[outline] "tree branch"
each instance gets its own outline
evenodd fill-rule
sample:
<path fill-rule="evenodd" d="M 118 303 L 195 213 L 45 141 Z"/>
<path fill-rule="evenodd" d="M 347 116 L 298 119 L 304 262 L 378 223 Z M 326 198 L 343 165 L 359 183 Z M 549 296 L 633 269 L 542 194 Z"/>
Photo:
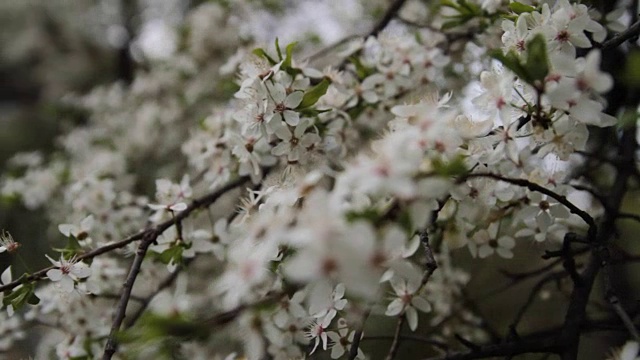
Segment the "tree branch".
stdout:
<path fill-rule="evenodd" d="M 181 221 L 186 218 L 194 211 L 210 205 L 227 192 L 236 188 L 249 181 L 250 177 L 242 177 L 230 182 L 221 188 L 210 193 L 198 199 L 193 200 L 191 204 L 183 211 L 177 214 L 174 218 L 159 224 L 154 228 L 141 231 L 115 243 L 105 245 L 89 252 L 78 256 L 76 260 L 81 261 L 93 258 L 116 249 L 122 248 L 133 242 L 143 239 L 148 232 L 157 232 L 161 233 L 176 223 L 176 221 Z M 30 275 L 21 277 L 16 280 L 4 285 L 0 286 L 0 292 L 11 290 L 24 283 L 41 280 L 46 277 L 46 273 L 56 267 L 50 266 L 37 271 Z"/>
<path fill-rule="evenodd" d="M 125 317 L 126 310 L 135 281 L 141 269 L 142 263 L 150 245 L 155 242 L 160 233 L 156 231 L 148 231 L 145 235 L 138 248 L 133 262 L 131 266 L 126 280 L 123 286 L 120 299 L 117 305 L 112 326 L 105 347 L 102 359 L 107 360 L 111 359 L 117 348 L 116 336 Z"/>
<path fill-rule="evenodd" d="M 406 1 L 407 0 L 394 0 L 394 1 L 387 10 L 383 16 L 379 21 L 373 28 L 369 33 L 368 36 L 376 36 L 390 23 L 393 18 L 397 16 L 398 13 Z"/>
<path fill-rule="evenodd" d="M 640 34 L 640 21 L 637 21 L 631 25 L 628 29 L 616 35 L 612 38 L 602 43 L 599 47 L 603 50 L 616 47 L 629 40 L 636 37 Z"/>

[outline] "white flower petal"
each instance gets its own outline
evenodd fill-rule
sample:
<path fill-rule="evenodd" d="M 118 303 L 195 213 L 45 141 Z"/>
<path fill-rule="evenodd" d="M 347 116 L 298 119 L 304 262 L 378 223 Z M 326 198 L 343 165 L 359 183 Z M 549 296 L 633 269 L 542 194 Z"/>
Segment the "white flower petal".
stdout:
<path fill-rule="evenodd" d="M 418 321 L 418 316 L 417 312 L 413 307 L 409 307 L 406 311 L 405 315 L 409 326 L 412 331 L 414 331 L 417 329 Z"/>

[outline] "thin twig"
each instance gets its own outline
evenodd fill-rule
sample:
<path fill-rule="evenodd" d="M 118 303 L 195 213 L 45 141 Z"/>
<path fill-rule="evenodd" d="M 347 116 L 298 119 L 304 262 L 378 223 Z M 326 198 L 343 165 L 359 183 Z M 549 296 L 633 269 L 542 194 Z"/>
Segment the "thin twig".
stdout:
<path fill-rule="evenodd" d="M 610 267 L 611 263 L 608 249 L 605 248 L 601 253 L 600 260 L 601 258 L 601 264 L 603 268 L 604 277 L 605 297 L 620 319 L 627 329 L 633 340 L 640 341 L 640 336 L 628 313 L 627 313 L 620 302 L 620 298 L 613 284 L 613 278 L 614 276 Z"/>
<path fill-rule="evenodd" d="M 376 36 L 390 23 L 393 18 L 397 16 L 398 13 L 406 1 L 407 0 L 394 0 L 394 1 L 387 10 L 383 16 L 379 21 L 373 28 L 369 33 L 368 36 Z"/>
<path fill-rule="evenodd" d="M 636 22 L 632 24 L 629 28 L 610 39 L 602 43 L 600 46 L 601 49 L 605 49 L 617 47 L 626 41 L 638 36 L 640 33 L 640 21 L 636 21 Z"/>
<path fill-rule="evenodd" d="M 147 308 L 153 299 L 162 291 L 172 285 L 186 264 L 177 268 L 177 269 L 163 280 L 153 292 L 142 299 L 140 306 L 124 323 L 124 327 L 125 329 L 129 328 L 134 325 Z"/>
<path fill-rule="evenodd" d="M 105 360 L 110 360 L 117 350 L 116 336 L 124 319 L 127 307 L 135 281 L 140 271 L 143 261 L 148 249 L 152 243 L 156 241 L 159 233 L 155 231 L 151 231 L 146 233 L 137 250 L 126 280 L 123 286 L 121 296 L 116 308 L 112 325 L 105 347 L 102 359 Z"/>
<path fill-rule="evenodd" d="M 640 222 L 640 215 L 636 214 L 622 212 L 618 212 L 620 213 L 617 213 L 616 217 L 620 219 L 630 219 L 635 221 Z"/>
<path fill-rule="evenodd" d="M 117 350 L 116 336 L 119 331 L 125 316 L 128 303 L 130 299 L 132 289 L 139 272 L 145 256 L 150 245 L 156 241 L 157 237 L 170 227 L 183 220 L 188 217 L 191 213 L 198 209 L 212 204 L 225 193 L 247 181 L 248 177 L 242 177 L 199 199 L 195 199 L 185 210 L 179 213 L 173 218 L 143 232 L 143 238 L 137 250 L 126 280 L 122 288 L 120 300 L 117 305 L 110 333 L 107 339 L 103 355 L 103 360 L 110 360 Z"/>
<path fill-rule="evenodd" d="M 195 210 L 209 206 L 224 194 L 249 181 L 249 177 L 242 177 L 230 182 L 221 188 L 211 193 L 193 201 L 185 210 L 177 214 L 175 219 L 170 219 L 157 225 L 154 229 L 154 231 L 164 232 L 165 230 L 174 225 L 176 221 L 181 221 L 189 216 Z M 108 244 L 86 253 L 78 256 L 76 260 L 80 261 L 87 260 L 111 251 L 124 247 L 133 242 L 140 240 L 146 235 L 149 230 L 143 230 L 124 239 L 118 242 Z M 46 273 L 50 270 L 56 268 L 53 266 L 49 266 L 33 273 L 33 274 L 21 277 L 16 280 L 4 285 L 0 286 L 0 292 L 11 290 L 24 283 L 41 280 L 46 277 Z"/>
<path fill-rule="evenodd" d="M 467 360 L 480 359 L 503 356 L 509 356 L 530 353 L 556 353 L 558 350 L 558 344 L 554 335 L 541 338 L 520 339 L 515 341 L 498 344 L 484 345 L 479 346 L 474 350 L 463 352 L 451 353 L 446 355 L 433 357 L 423 360 Z"/>
<path fill-rule="evenodd" d="M 402 340 L 406 340 L 418 342 L 428 344 L 439 349 L 444 351 L 448 351 L 449 349 L 448 345 L 444 342 L 428 338 L 421 336 L 408 334 L 398 336 Z M 385 335 L 372 336 L 368 335 L 361 341 L 384 340 L 392 340 L 396 337 L 393 336 Z"/>
<path fill-rule="evenodd" d="M 536 297 L 542 289 L 548 282 L 559 280 L 569 275 L 563 271 L 559 271 L 547 275 L 537 282 L 532 288 L 526 301 L 520 308 L 514 319 L 510 325 L 510 328 L 515 331 L 517 327 L 523 318 L 526 311 L 530 308 L 534 301 Z"/>
<path fill-rule="evenodd" d="M 368 310 L 364 313 L 358 328 L 355 332 L 353 340 L 349 351 L 348 360 L 353 360 L 357 357 L 358 353 L 358 349 L 363 336 L 362 337 L 365 323 L 370 313 L 370 310 Z"/>
<path fill-rule="evenodd" d="M 571 202 L 564 196 L 557 193 L 542 186 L 524 179 L 517 179 L 505 177 L 501 175 L 492 173 L 472 173 L 465 176 L 462 180 L 475 177 L 484 177 L 502 181 L 515 185 L 527 188 L 532 191 L 536 191 L 546 195 L 554 199 L 569 209 L 570 212 L 579 216 L 589 227 L 589 237 L 592 238 L 596 236 L 597 226 L 595 221 L 591 215 L 585 211 L 579 208 Z"/>
<path fill-rule="evenodd" d="M 336 42 L 306 57 L 304 61 L 312 62 L 324 56 L 332 51 L 337 48 L 353 40 L 358 39 L 364 37 L 361 35 L 353 34 L 348 36 L 347 36 Z"/>
<path fill-rule="evenodd" d="M 405 317 L 404 314 L 400 316 L 399 315 L 396 325 L 396 327 L 392 343 L 388 353 L 385 359 L 386 360 L 393 360 L 396 355 L 399 348 L 401 338 L 400 334 L 405 321 Z"/>

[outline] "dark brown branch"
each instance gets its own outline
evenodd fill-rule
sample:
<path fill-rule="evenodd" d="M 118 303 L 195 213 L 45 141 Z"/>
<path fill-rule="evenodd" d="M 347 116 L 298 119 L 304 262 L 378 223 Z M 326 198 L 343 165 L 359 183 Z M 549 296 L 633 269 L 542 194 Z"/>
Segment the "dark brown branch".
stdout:
<path fill-rule="evenodd" d="M 640 21 L 637 21 L 631 25 L 628 29 L 616 35 L 612 38 L 602 43 L 599 47 L 602 49 L 614 48 L 629 40 L 633 38 L 637 38 L 640 33 Z"/>
<path fill-rule="evenodd" d="M 406 1 L 407 0 L 394 0 L 383 16 L 379 21 L 373 28 L 369 33 L 368 36 L 376 36 L 390 23 L 393 18 L 397 16 L 398 13 Z"/>
<path fill-rule="evenodd" d="M 417 295 L 423 289 L 438 266 L 432 249 L 429 243 L 428 234 L 427 230 L 425 229 L 418 232 L 419 237 L 425 251 L 426 261 L 425 265 L 426 269 L 422 277 L 420 285 L 416 293 Z M 386 360 L 393 360 L 398 350 L 401 338 L 400 334 L 406 318 L 404 312 L 398 317 L 398 319 L 394 335 L 394 339 L 389 350 Z"/>
<path fill-rule="evenodd" d="M 404 341 L 405 340 L 413 341 L 428 344 L 440 349 L 444 351 L 448 351 L 449 347 L 446 343 L 436 340 L 427 338 L 422 336 L 408 334 L 406 335 L 400 335 L 399 338 Z M 370 336 L 368 335 L 362 339 L 362 341 L 379 340 L 390 340 L 392 341 L 396 338 L 393 336 L 384 335 L 374 336 Z"/>
<path fill-rule="evenodd" d="M 549 274 L 538 281 L 532 288 L 526 301 L 520 308 L 514 319 L 510 325 L 510 329 L 514 332 L 517 328 L 527 310 L 531 307 L 536 297 L 542 289 L 546 284 L 552 281 L 557 281 L 568 276 L 567 272 L 561 271 Z"/>
<path fill-rule="evenodd" d="M 614 275 L 612 274 L 611 262 L 608 249 L 604 248 L 600 257 L 604 275 L 605 297 L 620 319 L 627 329 L 631 337 L 636 341 L 640 341 L 640 337 L 637 330 L 630 317 L 620 302 L 620 298 L 614 287 L 613 282 Z"/>
<path fill-rule="evenodd" d="M 137 251 L 125 282 L 123 286 L 120 300 L 117 305 L 111 330 L 106 343 L 103 356 L 103 360 L 109 360 L 117 350 L 116 336 L 124 319 L 128 302 L 130 298 L 133 285 L 136 279 L 149 246 L 156 241 L 157 237 L 170 227 L 182 221 L 196 210 L 213 204 L 217 199 L 230 190 L 248 181 L 248 177 L 242 177 L 227 184 L 221 188 L 199 199 L 195 199 L 185 210 L 177 214 L 173 218 L 158 225 L 153 228 L 143 231 L 143 237 Z"/>
<path fill-rule="evenodd" d="M 393 340 L 388 353 L 385 360 L 393 360 L 395 357 L 399 348 L 401 338 L 400 334 L 405 321 L 405 317 L 403 313 L 398 318 L 394 335 Z"/>
<path fill-rule="evenodd" d="M 159 234 L 157 231 L 150 231 L 146 233 L 137 250 L 126 280 L 123 286 L 121 296 L 117 305 L 112 326 L 105 347 L 102 360 L 110 360 L 117 350 L 116 336 L 125 317 L 126 310 L 135 281 L 141 269 L 142 263 L 150 245 L 155 242 Z"/>
<path fill-rule="evenodd" d="M 606 258 L 608 253 L 607 244 L 610 237 L 615 231 L 615 216 L 610 212 L 606 214 L 597 237 L 589 239 L 593 246 L 591 256 L 588 264 L 581 276 L 581 284 L 575 284 L 570 297 L 569 305 L 562 328 L 561 340 L 564 345 L 561 356 L 562 360 L 576 360 L 578 356 L 578 351 L 580 340 L 580 325 L 586 317 L 586 309 L 592 288 L 604 260 L 606 265 Z M 610 208 L 618 210 L 627 191 L 628 182 L 634 173 L 635 153 L 638 145 L 635 139 L 636 129 L 634 125 L 623 131 L 619 149 L 620 158 L 630 166 L 618 167 L 616 177 L 609 194 Z"/>
<path fill-rule="evenodd" d="M 172 285 L 177 278 L 183 267 L 179 267 L 172 273 L 163 280 L 158 286 L 156 290 L 142 299 L 140 306 L 124 323 L 124 327 L 125 329 L 129 328 L 135 324 L 136 322 L 148 307 L 152 300 L 162 291 Z"/>
<path fill-rule="evenodd" d="M 484 177 L 502 181 L 515 185 L 527 188 L 532 191 L 536 191 L 546 195 L 554 199 L 569 209 L 570 212 L 579 216 L 589 227 L 589 238 L 595 237 L 597 226 L 592 216 L 569 201 L 566 197 L 535 183 L 529 181 L 524 179 L 518 179 L 508 178 L 498 174 L 488 173 L 473 173 L 467 175 L 460 180 L 462 181 L 469 178 L 478 177 Z"/>
<path fill-rule="evenodd" d="M 157 231 L 161 233 L 170 227 L 174 225 L 176 221 L 181 221 L 186 218 L 194 211 L 209 206 L 221 196 L 231 190 L 232 190 L 249 181 L 249 177 L 241 177 L 227 184 L 221 188 L 201 198 L 195 200 L 183 211 L 177 214 L 174 219 L 171 219 L 157 225 L 155 228 L 141 231 L 126 238 L 118 242 L 106 245 L 84 254 L 78 256 L 76 260 L 81 261 L 93 258 L 116 249 L 122 248 L 133 242 L 140 240 L 150 231 Z M 21 277 L 16 280 L 4 285 L 0 286 L 0 292 L 11 290 L 24 283 L 41 280 L 46 277 L 46 273 L 55 267 L 50 266 L 37 271 L 30 275 Z"/>
<path fill-rule="evenodd" d="M 556 353 L 558 350 L 558 345 L 554 335 L 541 338 L 531 338 L 499 344 L 483 345 L 479 346 L 474 351 L 451 353 L 446 355 L 433 357 L 423 360 L 466 360 L 481 359 L 504 356 L 510 356 L 528 353 Z"/>
<path fill-rule="evenodd" d="M 353 360 L 357 357 L 358 353 L 358 349 L 361 341 L 362 341 L 363 335 L 364 325 L 370 313 L 370 310 L 366 310 L 358 327 L 358 328 L 355 332 L 353 341 L 350 347 L 348 358 L 348 360 Z"/>
<path fill-rule="evenodd" d="M 622 212 L 618 212 L 620 213 L 617 213 L 617 218 L 620 219 L 630 219 L 635 221 L 640 222 L 640 215 L 636 214 L 626 213 Z"/>

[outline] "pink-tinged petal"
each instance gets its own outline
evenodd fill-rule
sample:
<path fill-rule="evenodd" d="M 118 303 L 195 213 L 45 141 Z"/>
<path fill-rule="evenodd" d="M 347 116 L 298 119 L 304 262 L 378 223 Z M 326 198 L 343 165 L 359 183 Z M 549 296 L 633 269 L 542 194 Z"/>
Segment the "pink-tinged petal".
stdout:
<path fill-rule="evenodd" d="M 275 129 L 275 133 L 278 138 L 284 141 L 288 141 L 292 139 L 292 134 L 288 127 L 286 126 L 282 126 Z"/>
<path fill-rule="evenodd" d="M 59 269 L 52 269 L 48 271 L 47 270 L 46 276 L 52 281 L 60 281 L 63 275 L 62 271 Z"/>
<path fill-rule="evenodd" d="M 74 275 L 79 278 L 85 278 L 90 276 L 92 272 L 91 270 L 86 264 L 82 263 L 78 263 L 72 266 L 71 273 Z"/>
<path fill-rule="evenodd" d="M 283 85 L 277 83 L 271 86 L 268 85 L 268 88 L 272 97 L 274 102 L 277 103 L 282 103 L 285 101 L 286 97 L 286 91 Z"/>
<path fill-rule="evenodd" d="M 485 258 L 491 255 L 495 251 L 491 247 L 487 245 L 482 245 L 478 250 L 478 256 L 481 258 Z"/>
<path fill-rule="evenodd" d="M 538 227 L 541 231 L 546 231 L 551 224 L 553 224 L 553 220 L 550 215 L 546 212 L 545 211 L 541 211 L 537 216 L 536 218 L 536 222 Z"/>
<path fill-rule="evenodd" d="M 414 296 L 411 302 L 412 306 L 413 306 L 419 310 L 426 313 L 431 312 L 432 308 L 429 302 L 425 299 L 421 297 L 417 296 Z"/>
<path fill-rule="evenodd" d="M 325 350 L 327 349 L 328 341 L 328 337 L 326 332 L 323 332 L 320 336 L 321 339 L 323 344 L 323 349 Z"/>
<path fill-rule="evenodd" d="M 289 143 L 287 142 L 281 142 L 272 149 L 271 153 L 276 156 L 281 156 L 286 154 L 290 152 L 291 148 Z"/>
<path fill-rule="evenodd" d="M 89 231 L 93 226 L 94 222 L 94 218 L 93 215 L 89 215 L 81 221 L 80 226 L 81 230 L 85 231 Z"/>
<path fill-rule="evenodd" d="M 414 331 L 417 329 L 418 321 L 418 316 L 417 312 L 413 307 L 409 307 L 406 311 L 405 315 L 409 326 L 412 331 Z"/>
<path fill-rule="evenodd" d="M 169 210 L 175 211 L 178 212 L 186 210 L 188 206 L 187 205 L 186 203 L 182 202 L 174 204 L 170 206 L 169 205 Z"/>
<path fill-rule="evenodd" d="M 291 126 L 296 126 L 299 124 L 300 120 L 299 113 L 296 112 L 291 110 L 286 110 L 283 112 L 283 116 L 286 123 Z"/>
<path fill-rule="evenodd" d="M 289 161 L 294 162 L 299 160 L 301 155 L 301 148 L 298 146 L 296 146 L 291 148 L 291 152 L 289 153 L 287 158 L 288 158 Z"/>
<path fill-rule="evenodd" d="M 75 289 L 75 284 L 73 280 L 68 276 L 63 276 L 57 284 L 61 289 L 62 291 L 67 292 L 71 292 Z"/>
<path fill-rule="evenodd" d="M 156 204 L 147 204 L 147 206 L 153 210 L 163 210 L 167 209 L 167 207 L 166 205 Z"/>
<path fill-rule="evenodd" d="M 58 261 L 52 259 L 52 258 L 47 255 L 44 256 L 55 266 L 60 267 L 61 265 L 62 264 Z"/>
<path fill-rule="evenodd" d="M 75 228 L 76 227 L 70 224 L 60 224 L 59 226 L 58 224 L 58 229 L 60 232 L 61 233 L 67 237 L 69 237 Z"/>
<path fill-rule="evenodd" d="M 391 278 L 390 284 L 397 295 L 404 295 L 406 288 L 404 280 L 401 279 L 397 277 L 392 279 Z"/>
<path fill-rule="evenodd" d="M 504 258 L 509 259 L 513 258 L 513 254 L 510 250 L 503 248 L 497 248 L 496 251 L 500 257 Z"/>
<path fill-rule="evenodd" d="M 0 280 L 2 283 L 3 284 L 7 284 L 11 282 L 12 280 L 11 270 L 11 266 L 9 266 L 0 276 Z"/>
<path fill-rule="evenodd" d="M 299 106 L 302 101 L 304 93 L 301 91 L 295 91 L 290 94 L 287 97 L 285 101 L 285 106 L 290 109 L 293 109 Z"/>
<path fill-rule="evenodd" d="M 313 133 L 308 133 L 303 136 L 300 142 L 301 145 L 305 148 L 307 148 L 321 141 L 321 139 L 317 134 Z"/>
<path fill-rule="evenodd" d="M 507 249 L 511 249 L 515 247 L 515 241 L 512 237 L 508 236 L 501 236 L 497 241 L 501 248 L 502 247 Z"/>
<path fill-rule="evenodd" d="M 332 346 L 331 357 L 333 359 L 337 359 L 341 357 L 345 352 L 345 348 L 339 343 L 340 339 L 339 337 L 336 342 L 336 340 L 334 340 L 335 343 L 333 347 Z"/>
<path fill-rule="evenodd" d="M 388 306 L 385 312 L 385 315 L 390 316 L 395 316 L 401 313 L 404 308 L 404 304 L 401 299 L 397 298 L 397 299 L 393 300 Z"/>

